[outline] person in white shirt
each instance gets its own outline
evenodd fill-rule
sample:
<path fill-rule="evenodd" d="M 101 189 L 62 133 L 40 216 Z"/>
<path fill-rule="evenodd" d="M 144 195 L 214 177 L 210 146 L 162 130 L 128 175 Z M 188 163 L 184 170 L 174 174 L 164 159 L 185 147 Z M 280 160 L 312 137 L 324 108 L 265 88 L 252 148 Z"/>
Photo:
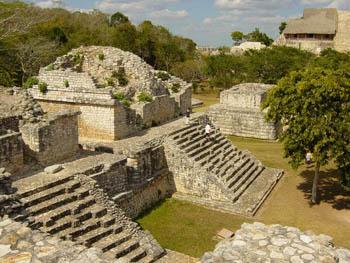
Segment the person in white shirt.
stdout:
<path fill-rule="evenodd" d="M 211 128 L 208 122 L 205 127 L 205 136 L 207 140 L 210 140 L 210 136 Z"/>

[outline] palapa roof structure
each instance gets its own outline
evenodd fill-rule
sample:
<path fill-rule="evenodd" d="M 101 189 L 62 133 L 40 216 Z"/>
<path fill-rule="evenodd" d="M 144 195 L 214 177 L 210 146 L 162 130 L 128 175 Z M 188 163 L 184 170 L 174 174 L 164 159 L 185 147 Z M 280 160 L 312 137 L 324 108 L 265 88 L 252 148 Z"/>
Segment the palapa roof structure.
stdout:
<path fill-rule="evenodd" d="M 318 9 L 314 9 L 310 8 L 311 9 L 305 9 L 303 17 L 298 19 L 293 19 L 289 20 L 285 29 L 283 33 L 286 34 L 336 34 L 338 21 L 338 16 L 337 9 L 333 8 Z"/>

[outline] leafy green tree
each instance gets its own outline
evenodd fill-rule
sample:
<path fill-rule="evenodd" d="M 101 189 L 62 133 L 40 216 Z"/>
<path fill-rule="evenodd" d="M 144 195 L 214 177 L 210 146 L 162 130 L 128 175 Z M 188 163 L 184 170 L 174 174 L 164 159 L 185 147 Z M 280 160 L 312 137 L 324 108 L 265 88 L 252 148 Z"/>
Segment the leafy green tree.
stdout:
<path fill-rule="evenodd" d="M 245 39 L 249 40 L 247 41 L 260 42 L 266 45 L 266 46 L 270 46 L 273 42 L 273 38 L 272 40 L 266 33 L 260 32 L 259 28 L 255 28 L 255 30 L 245 36 Z"/>
<path fill-rule="evenodd" d="M 126 23 L 129 23 L 130 22 L 128 17 L 123 14 L 119 12 L 117 12 L 113 14 L 110 19 L 110 24 L 113 25 L 118 25 Z"/>
<path fill-rule="evenodd" d="M 312 204 L 317 202 L 317 192 L 319 180 L 319 171 L 321 166 L 326 164 L 340 156 L 349 160 L 349 151 L 344 151 L 344 149 L 349 150 L 349 134 L 350 90 L 350 73 L 345 69 L 333 70 L 311 67 L 303 71 L 293 72 L 281 80 L 275 88 L 271 89 L 266 100 L 263 105 L 263 108 L 268 109 L 266 117 L 269 121 L 280 122 L 283 126 L 287 127 L 281 135 L 281 141 L 283 141 L 285 157 L 289 159 L 290 164 L 295 168 L 303 164 L 306 153 L 311 152 L 315 163 L 315 171 L 312 189 L 311 200 Z M 342 132 L 346 132 L 345 139 Z"/>
<path fill-rule="evenodd" d="M 282 34 L 285 29 L 287 25 L 287 22 L 284 21 L 283 23 L 282 21 L 279 27 L 279 33 Z"/>
<path fill-rule="evenodd" d="M 231 33 L 231 37 L 234 42 L 236 42 L 240 41 L 244 38 L 244 34 L 242 32 L 238 31 L 235 31 Z"/>
<path fill-rule="evenodd" d="M 204 61 L 200 60 L 185 60 L 187 61 L 175 63 L 172 68 L 171 71 L 172 74 L 186 81 L 191 83 L 195 82 L 199 82 L 203 80 L 204 78 Z"/>

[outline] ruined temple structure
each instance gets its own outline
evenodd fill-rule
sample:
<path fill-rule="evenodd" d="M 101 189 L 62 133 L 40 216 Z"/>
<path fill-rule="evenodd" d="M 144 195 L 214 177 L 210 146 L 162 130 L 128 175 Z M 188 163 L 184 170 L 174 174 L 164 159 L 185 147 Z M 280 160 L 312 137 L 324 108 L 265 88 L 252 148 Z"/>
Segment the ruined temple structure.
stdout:
<path fill-rule="evenodd" d="M 350 51 L 350 11 L 341 11 L 333 8 L 315 9 L 311 8 L 304 10 L 303 18 L 293 19 L 289 20 L 284 31 L 274 43 L 275 45 L 293 47 L 313 52 L 319 54 L 323 49 L 331 48 L 341 52 L 346 52 Z"/>
<path fill-rule="evenodd" d="M 139 130 L 169 121 L 184 113 L 191 105 L 191 85 L 164 72 L 156 71 L 139 57 L 129 52 L 125 52 L 117 48 L 92 46 L 83 47 L 73 50 L 66 55 L 57 59 L 53 64 L 41 69 L 38 78 L 47 88 L 44 92 L 40 92 L 37 85 L 30 91 L 46 112 L 58 112 L 64 109 L 73 109 L 81 112 L 79 119 L 79 134 L 81 138 L 88 138 L 100 140 L 116 140 L 124 138 Z M 146 96 L 146 100 L 140 98 Z"/>
<path fill-rule="evenodd" d="M 273 123 L 266 122 L 263 111 L 259 108 L 266 97 L 267 90 L 274 86 L 265 84 L 253 83 L 246 83 L 235 86 L 228 90 L 221 92 L 220 97 L 220 104 L 216 104 L 210 107 L 208 111 L 209 118 L 213 123 L 223 134 L 264 139 L 276 140 L 278 133 L 278 125 Z"/>

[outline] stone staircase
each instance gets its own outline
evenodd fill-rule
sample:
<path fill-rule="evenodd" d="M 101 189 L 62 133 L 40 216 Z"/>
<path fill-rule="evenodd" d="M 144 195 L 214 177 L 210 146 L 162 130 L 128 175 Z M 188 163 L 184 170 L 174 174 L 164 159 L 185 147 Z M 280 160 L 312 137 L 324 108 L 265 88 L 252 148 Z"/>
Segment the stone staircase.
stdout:
<path fill-rule="evenodd" d="M 27 217 L 32 228 L 38 228 L 44 232 L 58 236 L 65 240 L 70 240 L 86 246 L 100 248 L 111 261 L 119 259 L 119 262 L 153 262 L 153 257 L 147 254 L 146 250 L 140 245 L 140 240 L 134 236 L 131 232 L 120 224 L 114 215 L 109 212 L 105 206 L 97 202 L 91 191 L 74 176 L 68 176 L 68 177 L 57 179 L 33 189 L 19 192 L 19 197 L 27 211 Z"/>
<path fill-rule="evenodd" d="M 206 137 L 204 131 L 204 124 L 198 123 L 194 123 L 190 125 L 179 129 L 171 133 L 167 139 L 170 143 L 172 148 L 177 148 L 181 156 L 188 161 L 187 166 L 192 166 L 194 170 L 185 172 L 185 174 L 191 173 L 196 174 L 200 173 L 202 177 L 212 178 L 209 181 L 214 184 L 219 189 L 226 199 L 230 201 L 233 205 L 238 202 L 243 195 L 250 195 L 249 188 L 256 182 L 260 175 L 272 172 L 263 165 L 251 154 L 247 151 L 238 150 L 219 130 L 212 126 L 212 130 L 209 141 Z M 282 175 L 281 170 L 274 174 L 275 170 L 270 177 L 275 179 L 270 183 L 276 183 Z M 266 198 L 268 192 L 272 190 L 270 186 L 269 189 L 261 189 L 260 198 Z M 261 203 L 261 200 L 254 200 L 253 203 Z M 255 208 L 250 213 L 255 213 L 257 208 Z M 180 172 L 176 171 L 174 174 Z M 247 207 L 242 209 L 248 209 Z M 241 211 L 244 213 L 247 211 Z"/>

